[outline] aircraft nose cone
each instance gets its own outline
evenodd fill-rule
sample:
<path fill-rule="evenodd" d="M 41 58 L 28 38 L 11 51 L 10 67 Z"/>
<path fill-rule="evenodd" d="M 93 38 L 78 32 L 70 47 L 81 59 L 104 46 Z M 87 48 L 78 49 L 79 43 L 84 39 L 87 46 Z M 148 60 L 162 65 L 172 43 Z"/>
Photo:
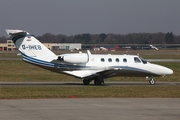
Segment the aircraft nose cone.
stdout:
<path fill-rule="evenodd" d="M 166 75 L 170 75 L 173 74 L 173 70 L 172 70 L 168 68 L 167 67 L 166 74 Z"/>
<path fill-rule="evenodd" d="M 163 67 L 162 72 L 161 70 L 162 74 L 166 75 L 170 75 L 173 74 L 173 70 L 169 69 L 170 68 Z"/>
<path fill-rule="evenodd" d="M 163 66 L 157 65 L 154 64 L 153 69 L 153 70 L 157 72 L 154 73 L 158 73 L 156 74 L 164 76 L 166 75 L 170 75 L 173 74 L 173 70 L 172 70 L 168 68 Z"/>

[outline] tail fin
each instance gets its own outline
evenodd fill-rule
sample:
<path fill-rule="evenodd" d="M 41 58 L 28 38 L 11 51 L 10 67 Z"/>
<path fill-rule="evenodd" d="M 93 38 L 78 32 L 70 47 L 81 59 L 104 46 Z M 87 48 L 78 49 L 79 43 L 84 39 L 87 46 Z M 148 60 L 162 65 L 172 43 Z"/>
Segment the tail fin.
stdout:
<path fill-rule="evenodd" d="M 46 47 L 38 40 L 32 35 L 29 33 L 23 30 L 16 30 L 10 29 L 6 29 L 7 34 L 8 34 L 13 41 L 17 48 L 21 53 L 24 56 L 22 57 L 28 56 L 26 57 L 31 57 L 42 60 L 47 61 L 51 61 L 56 58 L 58 57 L 51 51 Z"/>

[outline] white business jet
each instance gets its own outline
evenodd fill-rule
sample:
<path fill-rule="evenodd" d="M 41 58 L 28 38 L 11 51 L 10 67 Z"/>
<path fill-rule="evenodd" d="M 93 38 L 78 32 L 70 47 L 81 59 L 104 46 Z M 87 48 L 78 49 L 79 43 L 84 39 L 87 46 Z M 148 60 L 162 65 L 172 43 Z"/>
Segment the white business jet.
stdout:
<path fill-rule="evenodd" d="M 9 35 L 22 55 L 23 56 L 23 60 L 30 63 L 49 70 L 52 71 L 69 75 L 79 78 L 83 79 L 84 86 L 85 85 L 89 85 L 92 80 L 94 80 L 94 84 L 96 85 L 100 85 L 104 83 L 104 79 L 107 78 L 118 76 L 131 77 L 146 77 L 151 85 L 155 85 L 155 79 L 154 81 L 153 77 L 158 76 L 163 76 L 172 74 L 174 72 L 170 69 L 159 65 L 153 64 L 148 62 L 142 58 L 136 55 L 113 55 L 109 54 L 105 55 L 99 54 L 91 54 L 89 50 L 85 53 L 80 52 L 78 53 L 64 54 L 60 55 L 56 55 L 42 44 L 42 43 L 29 33 L 23 30 L 6 29 L 7 34 Z"/>

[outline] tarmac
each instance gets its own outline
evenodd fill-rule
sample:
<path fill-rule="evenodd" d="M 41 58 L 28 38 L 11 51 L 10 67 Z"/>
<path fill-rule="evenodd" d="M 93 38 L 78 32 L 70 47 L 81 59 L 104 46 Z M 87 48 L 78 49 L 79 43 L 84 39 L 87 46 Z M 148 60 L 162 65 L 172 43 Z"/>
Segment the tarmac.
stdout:
<path fill-rule="evenodd" d="M 0 120 L 180 120 L 180 98 L 69 98 L 67 99 L 31 99 L 9 100 L 0 100 Z"/>
<path fill-rule="evenodd" d="M 90 85 L 84 85 L 83 82 L 0 82 L 0 86 L 66 86 L 70 87 L 91 86 L 97 86 L 92 82 L 91 81 Z M 105 84 L 100 85 L 103 86 L 107 86 L 105 87 L 112 86 L 151 86 L 148 81 L 144 82 L 109 82 L 105 81 Z M 180 82 L 156 82 L 155 86 L 180 86 Z"/>

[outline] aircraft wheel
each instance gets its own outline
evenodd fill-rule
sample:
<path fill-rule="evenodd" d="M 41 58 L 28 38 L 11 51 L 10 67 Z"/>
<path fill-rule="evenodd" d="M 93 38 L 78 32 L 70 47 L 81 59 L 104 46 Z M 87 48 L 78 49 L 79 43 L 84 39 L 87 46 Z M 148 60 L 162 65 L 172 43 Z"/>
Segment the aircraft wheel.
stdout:
<path fill-rule="evenodd" d="M 89 85 L 91 81 L 87 79 L 83 79 L 83 84 L 85 85 Z"/>
<path fill-rule="evenodd" d="M 94 84 L 97 85 L 101 85 L 101 80 L 100 82 L 97 78 L 95 81 L 94 79 Z"/>
<path fill-rule="evenodd" d="M 154 85 L 156 82 L 153 78 L 149 80 L 150 85 Z"/>

